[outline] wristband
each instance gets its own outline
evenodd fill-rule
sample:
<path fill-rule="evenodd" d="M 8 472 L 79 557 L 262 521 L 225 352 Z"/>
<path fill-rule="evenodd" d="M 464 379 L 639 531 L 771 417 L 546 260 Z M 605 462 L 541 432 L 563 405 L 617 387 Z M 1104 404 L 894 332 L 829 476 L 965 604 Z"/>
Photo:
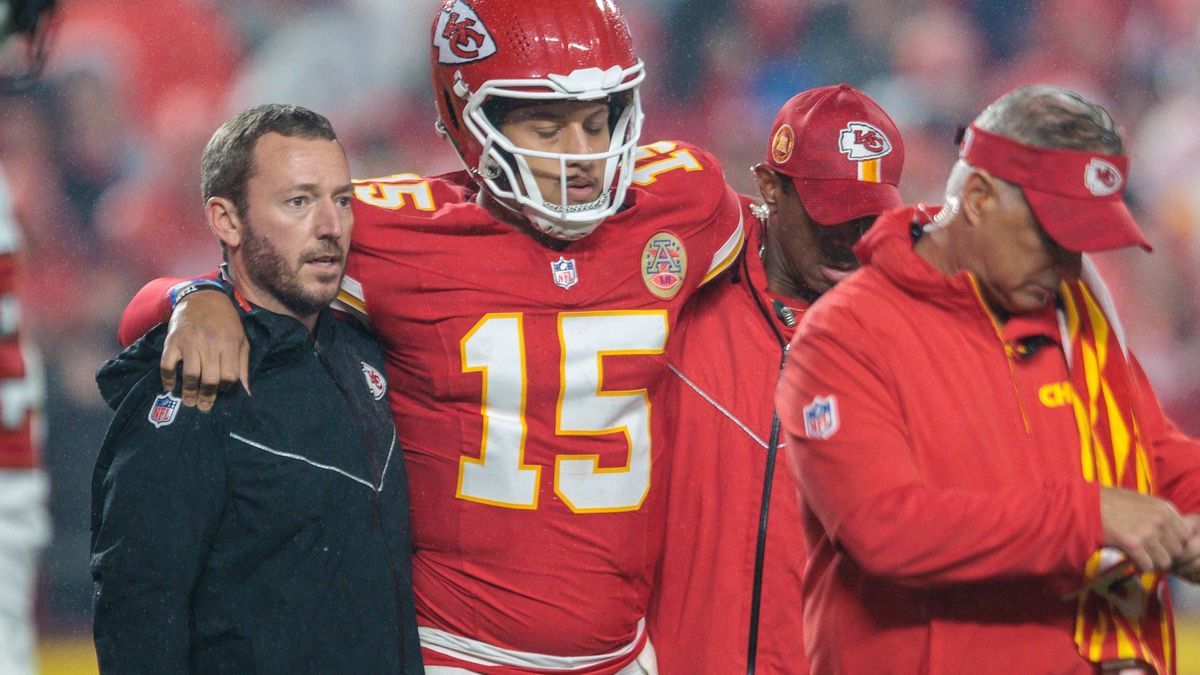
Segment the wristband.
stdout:
<path fill-rule="evenodd" d="M 232 288 L 226 283 L 220 280 L 205 278 L 198 278 L 181 282 L 172 287 L 168 293 L 171 308 L 173 309 L 187 296 L 197 291 L 206 290 L 215 290 L 220 291 L 228 297 L 233 298 Z"/>

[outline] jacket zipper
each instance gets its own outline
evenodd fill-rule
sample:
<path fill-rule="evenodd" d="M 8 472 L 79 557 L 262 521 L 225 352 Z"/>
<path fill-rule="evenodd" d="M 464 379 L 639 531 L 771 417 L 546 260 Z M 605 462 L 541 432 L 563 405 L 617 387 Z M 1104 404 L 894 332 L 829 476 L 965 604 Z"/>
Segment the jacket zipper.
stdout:
<path fill-rule="evenodd" d="M 401 591 L 398 569 L 391 549 L 383 522 L 381 510 L 381 490 L 372 487 L 372 511 L 375 528 L 380 537 L 386 557 L 394 597 L 398 634 L 399 663 L 400 673 L 405 671 L 406 649 L 403 595 Z M 336 372 L 324 353 L 319 342 L 314 338 L 313 351 L 342 396 L 350 411 L 367 453 L 368 464 L 374 483 L 383 486 L 384 475 L 375 475 L 378 469 L 374 440 L 368 433 L 367 429 L 351 396 L 336 375 Z"/>
<path fill-rule="evenodd" d="M 781 421 L 772 397 L 772 420 L 766 455 L 754 565 L 747 651 L 746 675 L 755 675 L 757 663 L 757 646 L 761 608 L 761 600 L 770 510 L 770 502 L 781 431 Z M 753 284 L 748 269 L 748 263 L 743 255 L 742 278 L 768 326 L 772 331 L 781 347 L 781 355 L 778 372 L 782 372 L 791 345 L 774 322 L 772 314 L 764 304 Z M 778 318 L 786 322 L 786 318 L 781 312 L 777 312 Z"/>
<path fill-rule="evenodd" d="M 997 320 L 986 304 L 974 275 L 968 273 L 967 278 L 980 308 L 988 319 L 993 330 L 1002 347 L 1004 352 L 1016 403 L 1021 416 L 1026 434 L 1032 434 L 1032 427 L 1024 405 L 1021 399 L 1019 385 L 1017 381 L 1015 368 L 1014 347 L 1004 339 L 1002 328 Z"/>

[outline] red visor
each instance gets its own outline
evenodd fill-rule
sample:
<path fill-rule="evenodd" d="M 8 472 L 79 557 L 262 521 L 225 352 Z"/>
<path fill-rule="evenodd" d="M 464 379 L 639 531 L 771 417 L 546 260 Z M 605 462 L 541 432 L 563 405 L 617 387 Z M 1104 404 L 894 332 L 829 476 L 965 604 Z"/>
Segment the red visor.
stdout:
<path fill-rule="evenodd" d="M 1148 251 L 1151 247 L 1122 200 L 1128 174 L 1128 157 L 1119 155 L 1104 155 L 1091 152 L 1031 146 L 994 134 L 972 125 L 966 130 L 960 149 L 960 158 L 973 167 L 985 170 L 999 178 L 1019 185 L 1039 222 L 1048 235 L 1061 246 L 1073 252 L 1101 251 L 1137 245 Z"/>

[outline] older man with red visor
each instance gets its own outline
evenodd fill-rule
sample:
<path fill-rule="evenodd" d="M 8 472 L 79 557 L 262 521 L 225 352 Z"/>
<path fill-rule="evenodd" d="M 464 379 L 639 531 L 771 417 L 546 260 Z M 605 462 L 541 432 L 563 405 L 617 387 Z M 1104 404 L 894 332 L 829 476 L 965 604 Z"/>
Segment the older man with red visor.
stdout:
<path fill-rule="evenodd" d="M 1025 673 L 1174 672 L 1173 629 L 1165 573 L 1195 574 L 1200 550 L 1200 443 L 1181 434 L 1164 415 L 1137 361 L 1129 351 L 1109 296 L 1083 252 L 1147 244 L 1121 199 L 1129 162 L 1110 116 L 1078 93 L 1036 85 L 1012 91 L 985 110 L 967 132 L 940 211 L 919 206 L 884 213 L 855 249 L 864 268 L 833 290 L 809 313 L 792 343 L 777 399 L 801 489 L 810 560 L 805 580 L 805 635 L 813 672 Z"/>

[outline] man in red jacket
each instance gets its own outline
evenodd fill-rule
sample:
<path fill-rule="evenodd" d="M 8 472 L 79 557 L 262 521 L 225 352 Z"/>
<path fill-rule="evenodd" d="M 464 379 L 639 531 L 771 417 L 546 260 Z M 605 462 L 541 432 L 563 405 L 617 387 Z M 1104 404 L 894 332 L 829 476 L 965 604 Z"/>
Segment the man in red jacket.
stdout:
<path fill-rule="evenodd" d="M 805 559 L 796 485 L 787 468 L 774 411 L 774 394 L 785 346 L 810 303 L 858 266 L 850 248 L 879 213 L 902 204 L 897 188 L 905 151 L 898 131 L 888 115 L 872 100 L 846 84 L 808 90 L 792 98 L 777 113 L 765 162 L 753 167 L 764 204 L 753 204 L 746 198 L 747 247 L 733 275 L 703 290 L 681 323 L 670 346 L 665 399 L 673 447 L 663 556 L 652 593 L 649 627 L 663 673 L 803 673 L 807 671 L 802 632 L 801 582 Z"/>
<path fill-rule="evenodd" d="M 920 206 L 886 212 L 854 250 L 864 268 L 840 285 L 810 312 L 793 342 L 777 399 L 801 491 L 810 560 L 805 585 L 805 635 L 813 672 L 1055 672 L 1174 672 L 1173 633 L 1165 572 L 1195 575 L 1200 538 L 1195 532 L 1200 506 L 1200 443 L 1181 434 L 1165 417 L 1138 363 L 1128 350 L 1109 296 L 1083 252 L 1147 244 L 1121 199 L 1129 162 L 1110 116 L 1093 102 L 1063 88 L 1036 86 L 1014 90 L 986 109 L 966 132 L 941 210 Z"/>

